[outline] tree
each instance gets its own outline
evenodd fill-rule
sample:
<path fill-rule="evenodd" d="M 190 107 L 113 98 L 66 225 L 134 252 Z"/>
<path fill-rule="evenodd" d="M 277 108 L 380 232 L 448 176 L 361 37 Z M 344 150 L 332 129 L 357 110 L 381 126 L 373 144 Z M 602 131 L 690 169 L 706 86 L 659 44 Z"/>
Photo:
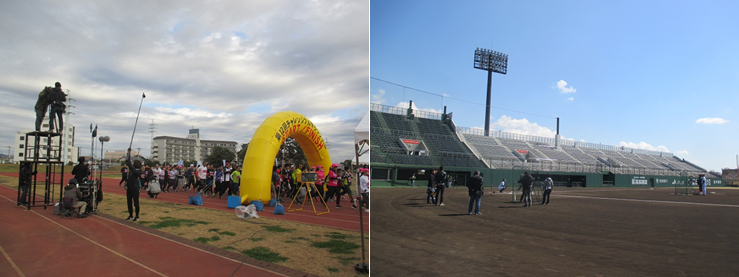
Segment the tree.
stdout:
<path fill-rule="evenodd" d="M 307 159 L 302 149 L 299 144 L 295 140 L 291 138 L 287 138 L 281 147 L 278 153 L 277 160 L 282 164 L 293 164 L 308 165 Z"/>
<path fill-rule="evenodd" d="M 243 161 L 245 157 L 249 144 L 250 143 L 244 143 L 246 144 L 242 144 L 242 148 L 236 154 L 237 159 L 243 163 Z"/>
<path fill-rule="evenodd" d="M 351 168 L 352 166 L 352 160 L 350 159 L 348 159 L 343 162 L 342 163 L 344 167 L 348 167 Z"/>
<path fill-rule="evenodd" d="M 216 146 L 212 148 L 211 153 L 205 158 L 205 162 L 206 162 L 215 166 L 222 165 L 224 159 L 228 162 L 233 161 L 236 157 L 234 152 L 229 149 L 220 146 Z"/>

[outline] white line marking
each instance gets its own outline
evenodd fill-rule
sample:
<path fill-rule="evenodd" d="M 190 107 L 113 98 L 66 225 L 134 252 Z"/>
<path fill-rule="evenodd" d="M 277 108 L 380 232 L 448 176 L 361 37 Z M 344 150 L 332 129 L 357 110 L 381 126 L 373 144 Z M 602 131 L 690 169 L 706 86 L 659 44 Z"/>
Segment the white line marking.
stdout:
<path fill-rule="evenodd" d="M 200 249 L 177 241 L 171 240 L 171 239 L 154 234 L 146 232 L 142 230 L 134 228 L 125 224 L 120 223 L 107 218 L 101 217 L 96 217 L 98 218 L 110 221 L 111 223 L 118 224 L 125 227 L 141 232 L 145 234 L 157 237 L 186 247 L 212 255 L 218 257 L 231 261 L 241 264 L 241 261 L 236 260 Z M 276 272 L 272 271 L 268 269 L 262 268 L 244 262 L 244 265 L 248 266 L 262 270 L 282 276 L 289 276 Z"/>
<path fill-rule="evenodd" d="M 24 277 L 26 276 L 24 274 L 20 269 L 14 262 L 1 245 L 0 247 L 0 252 L 2 252 L 5 257 L 16 271 L 19 276 Z"/>
<path fill-rule="evenodd" d="M 555 196 L 558 196 L 576 198 L 592 199 L 609 200 L 627 201 L 638 202 L 658 203 L 675 204 L 701 205 L 706 206 L 732 207 L 739 208 L 739 205 L 722 204 L 708 203 L 684 202 L 678 201 L 672 201 L 654 200 L 632 199 L 619 198 L 599 197 L 586 196 L 566 195 L 559 194 Z"/>

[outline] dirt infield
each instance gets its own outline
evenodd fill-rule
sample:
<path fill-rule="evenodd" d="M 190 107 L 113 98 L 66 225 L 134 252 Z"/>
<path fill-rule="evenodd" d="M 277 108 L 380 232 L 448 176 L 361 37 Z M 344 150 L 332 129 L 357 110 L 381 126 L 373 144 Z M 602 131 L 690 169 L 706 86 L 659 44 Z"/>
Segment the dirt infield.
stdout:
<path fill-rule="evenodd" d="M 512 203 L 510 194 L 485 195 L 482 201 L 481 216 L 467 215 L 468 198 L 466 188 L 447 189 L 443 207 L 426 205 L 424 188 L 377 188 L 373 190 L 372 206 L 371 269 L 372 276 L 665 276 L 735 276 L 739 270 L 739 205 L 739 190 L 725 189 L 710 189 L 708 196 L 671 196 L 675 189 L 621 188 L 562 188 L 556 187 L 550 205 L 525 208 L 519 203 Z"/>

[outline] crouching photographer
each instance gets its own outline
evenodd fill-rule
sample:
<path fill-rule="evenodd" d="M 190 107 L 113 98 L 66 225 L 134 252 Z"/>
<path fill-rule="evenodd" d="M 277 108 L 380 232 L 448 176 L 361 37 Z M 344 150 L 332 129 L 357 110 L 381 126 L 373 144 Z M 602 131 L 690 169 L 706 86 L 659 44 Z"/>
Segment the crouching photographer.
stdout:
<path fill-rule="evenodd" d="M 69 184 L 64 188 L 64 198 L 70 197 L 74 199 L 73 202 L 73 208 L 79 208 L 79 212 L 78 217 L 81 218 L 85 218 L 88 216 L 85 212 L 88 204 L 84 201 L 78 201 L 84 197 L 82 193 L 77 186 L 77 180 L 73 178 L 69 180 Z"/>

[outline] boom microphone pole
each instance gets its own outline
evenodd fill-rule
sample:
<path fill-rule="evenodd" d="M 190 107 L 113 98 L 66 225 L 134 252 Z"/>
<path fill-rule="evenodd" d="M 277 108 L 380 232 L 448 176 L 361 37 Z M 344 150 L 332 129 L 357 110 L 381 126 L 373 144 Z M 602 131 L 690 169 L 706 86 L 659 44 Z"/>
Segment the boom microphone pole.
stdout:
<path fill-rule="evenodd" d="M 138 110 L 136 119 L 135 124 L 132 135 L 130 144 L 129 145 L 129 151 L 131 148 L 134 137 L 136 128 L 140 113 L 140 110 L 143 103 L 144 98 L 146 97 L 145 93 L 142 93 L 142 97 L 140 105 Z M 129 154 L 130 156 L 130 153 Z"/>

